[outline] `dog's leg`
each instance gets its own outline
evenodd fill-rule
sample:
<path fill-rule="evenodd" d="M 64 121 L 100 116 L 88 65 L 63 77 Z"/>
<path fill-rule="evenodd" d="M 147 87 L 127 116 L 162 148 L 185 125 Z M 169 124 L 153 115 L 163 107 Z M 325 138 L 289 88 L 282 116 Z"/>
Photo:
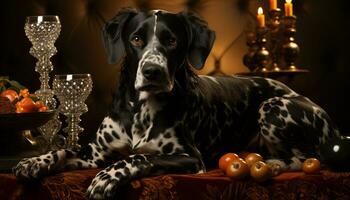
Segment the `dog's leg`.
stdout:
<path fill-rule="evenodd" d="M 67 155 L 71 155 L 75 154 L 72 151 L 68 150 L 59 150 L 57 151 L 52 151 L 46 154 L 36 157 L 22 159 L 13 169 L 13 171 L 17 178 L 22 179 L 28 179 L 39 178 L 54 171 L 60 171 L 63 166 L 64 160 L 67 156 Z"/>
<path fill-rule="evenodd" d="M 111 157 L 115 159 L 120 158 L 120 153 L 131 147 L 129 146 L 130 139 L 122 125 L 108 117 L 106 117 L 103 121 L 97 133 L 96 141 L 85 146 L 78 151 L 74 151 L 66 149 L 63 149 L 55 151 L 51 151 L 46 154 L 36 157 L 23 159 L 13 169 L 14 174 L 19 178 L 30 179 L 35 178 L 39 178 L 45 175 L 59 172 L 65 170 L 102 167 L 106 165 L 106 160 L 110 161 Z"/>
<path fill-rule="evenodd" d="M 258 122 L 260 130 L 259 136 L 261 149 L 266 155 L 268 159 L 267 162 L 273 165 L 279 165 L 282 169 L 282 171 L 300 170 L 305 159 L 309 157 L 319 157 L 318 152 L 318 146 L 329 138 L 337 135 L 337 130 L 333 125 L 325 112 L 315 104 L 305 97 L 296 95 L 284 95 L 286 96 L 272 98 L 267 100 L 261 104 L 259 111 L 260 117 Z"/>
<path fill-rule="evenodd" d="M 185 155 L 149 155 L 137 154 L 128 157 L 127 159 L 121 160 L 111 165 L 97 174 L 93 180 L 87 191 L 89 197 L 95 199 L 100 199 L 111 198 L 116 194 L 116 190 L 122 185 L 128 182 L 133 179 L 151 175 L 159 175 L 165 173 L 197 173 L 200 169 L 200 161 L 196 158 Z"/>

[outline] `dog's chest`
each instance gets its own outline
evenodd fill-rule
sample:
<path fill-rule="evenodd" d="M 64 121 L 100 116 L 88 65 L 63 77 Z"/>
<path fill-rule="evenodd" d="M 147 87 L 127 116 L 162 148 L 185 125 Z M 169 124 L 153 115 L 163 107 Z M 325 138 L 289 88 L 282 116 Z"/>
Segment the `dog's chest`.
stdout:
<path fill-rule="evenodd" d="M 138 112 L 135 113 L 133 119 L 133 124 L 131 128 L 132 137 L 131 144 L 132 148 L 135 153 L 162 154 L 172 154 L 183 150 L 183 147 L 179 143 L 175 130 L 175 125 L 168 127 L 159 127 L 162 126 L 156 119 L 157 116 L 162 107 L 158 102 L 149 100 L 151 101 L 145 101 L 141 106 Z"/>

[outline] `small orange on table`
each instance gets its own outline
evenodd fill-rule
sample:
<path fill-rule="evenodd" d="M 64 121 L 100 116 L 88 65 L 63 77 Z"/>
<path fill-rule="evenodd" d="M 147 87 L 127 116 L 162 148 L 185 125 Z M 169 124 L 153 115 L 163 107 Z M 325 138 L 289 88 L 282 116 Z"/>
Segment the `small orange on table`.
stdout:
<path fill-rule="evenodd" d="M 302 170 L 307 174 L 316 174 L 320 172 L 321 166 L 320 161 L 318 159 L 314 158 L 309 158 L 305 160 L 303 164 Z"/>
<path fill-rule="evenodd" d="M 234 160 L 239 158 L 239 156 L 237 154 L 233 153 L 228 153 L 224 154 L 224 155 L 220 157 L 219 162 L 219 168 L 224 171 L 226 171 L 227 168 L 231 161 L 232 162 Z"/>
<path fill-rule="evenodd" d="M 271 178 L 272 176 L 272 171 L 271 169 L 265 162 L 261 161 L 257 161 L 251 166 L 250 171 L 251 177 L 258 182 L 263 182 Z"/>
<path fill-rule="evenodd" d="M 229 163 L 229 164 L 226 170 L 226 175 L 229 177 L 236 179 L 242 179 L 248 176 L 250 171 L 248 166 L 246 162 L 241 158 L 238 158 Z"/>
<path fill-rule="evenodd" d="M 259 161 L 263 161 L 263 157 L 260 154 L 256 153 L 249 153 L 244 159 L 248 165 L 250 167 L 255 164 L 255 163 Z"/>

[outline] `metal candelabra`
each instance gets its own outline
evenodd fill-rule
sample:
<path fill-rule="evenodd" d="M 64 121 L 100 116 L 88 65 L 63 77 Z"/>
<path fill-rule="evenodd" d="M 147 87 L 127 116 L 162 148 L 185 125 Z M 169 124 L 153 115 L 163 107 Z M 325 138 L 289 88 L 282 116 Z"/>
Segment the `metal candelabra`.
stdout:
<path fill-rule="evenodd" d="M 300 50 L 295 38 L 296 32 L 296 16 L 282 16 L 281 10 L 277 8 L 277 9 L 269 11 L 267 23 L 266 27 L 258 27 L 253 31 L 246 32 L 247 40 L 248 52 L 244 55 L 243 62 L 248 68 L 251 73 L 272 73 L 276 74 L 279 73 L 283 74 L 294 73 L 300 73 L 307 72 L 307 70 L 297 68 L 296 63 Z"/>

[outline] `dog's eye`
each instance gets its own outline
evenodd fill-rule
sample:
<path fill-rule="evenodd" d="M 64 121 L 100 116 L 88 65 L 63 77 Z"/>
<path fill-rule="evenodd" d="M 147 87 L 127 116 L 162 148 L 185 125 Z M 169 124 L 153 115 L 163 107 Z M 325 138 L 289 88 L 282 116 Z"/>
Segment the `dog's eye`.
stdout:
<path fill-rule="evenodd" d="M 144 44 L 142 39 L 138 36 L 134 36 L 131 40 L 132 41 L 130 41 L 133 46 L 138 47 L 142 47 Z"/>
<path fill-rule="evenodd" d="M 173 48 L 174 48 L 178 45 L 177 44 L 176 38 L 172 37 L 168 39 L 168 45 Z"/>

